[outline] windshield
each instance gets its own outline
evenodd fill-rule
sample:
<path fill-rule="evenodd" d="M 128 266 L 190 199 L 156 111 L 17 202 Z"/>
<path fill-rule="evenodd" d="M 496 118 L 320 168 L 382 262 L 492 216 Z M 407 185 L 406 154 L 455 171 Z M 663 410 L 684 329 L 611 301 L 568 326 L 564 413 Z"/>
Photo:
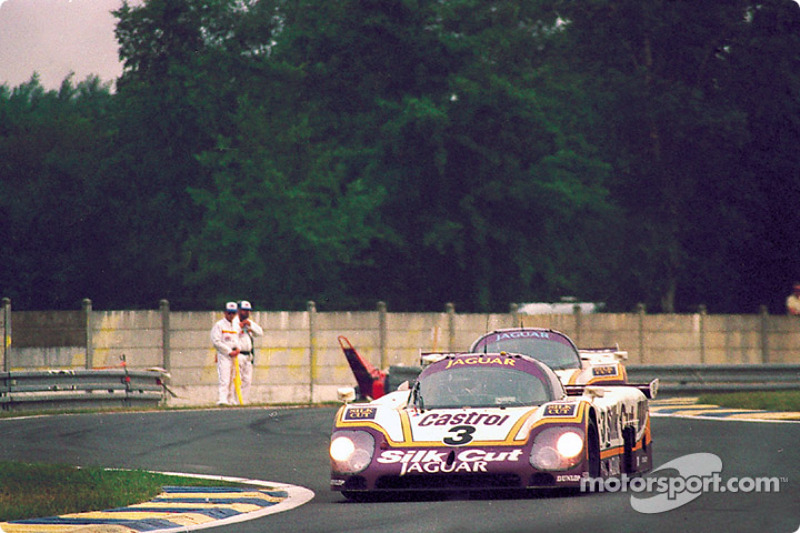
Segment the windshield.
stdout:
<path fill-rule="evenodd" d="M 485 407 L 506 407 L 536 405 L 553 400 L 554 396 L 550 386 L 535 375 L 509 368 L 493 367 L 469 367 L 431 373 L 418 382 L 418 393 L 417 404 L 426 409 L 438 408 Z"/>
<path fill-rule="evenodd" d="M 495 352 L 518 353 L 532 357 L 542 362 L 554 370 L 560 370 L 574 368 L 581 368 L 580 358 L 576 350 L 569 340 L 556 332 L 532 330 L 519 330 L 494 332 L 478 340 L 470 351 L 479 352 Z"/>

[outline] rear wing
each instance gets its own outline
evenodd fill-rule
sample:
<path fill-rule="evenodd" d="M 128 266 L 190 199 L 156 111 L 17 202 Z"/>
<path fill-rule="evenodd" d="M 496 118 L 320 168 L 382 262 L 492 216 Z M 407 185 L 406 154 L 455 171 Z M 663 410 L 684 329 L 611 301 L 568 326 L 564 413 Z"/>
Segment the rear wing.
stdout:
<path fill-rule="evenodd" d="M 424 368 L 429 365 L 447 358 L 470 352 L 426 352 L 420 351 L 420 366 Z"/>
<path fill-rule="evenodd" d="M 604 347 L 580 348 L 578 349 L 581 360 L 602 364 L 603 363 L 616 362 L 623 361 L 628 359 L 628 352 L 626 351 L 620 350 L 618 345 L 614 346 Z"/>
<path fill-rule="evenodd" d="M 659 380 L 655 379 L 646 384 L 621 383 L 619 384 L 586 385 L 565 385 L 564 387 L 568 396 L 579 396 L 585 394 L 603 397 L 606 389 L 621 387 L 630 387 L 635 388 L 642 392 L 648 399 L 655 399 L 658 392 Z"/>

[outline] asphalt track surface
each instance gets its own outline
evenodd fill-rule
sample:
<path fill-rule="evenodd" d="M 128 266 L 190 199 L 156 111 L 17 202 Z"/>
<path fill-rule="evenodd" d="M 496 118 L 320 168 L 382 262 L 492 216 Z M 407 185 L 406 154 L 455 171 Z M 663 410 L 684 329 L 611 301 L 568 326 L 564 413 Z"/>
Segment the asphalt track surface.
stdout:
<path fill-rule="evenodd" d="M 631 508 L 631 493 L 563 494 L 472 494 L 462 493 L 370 503 L 350 503 L 329 489 L 327 448 L 335 408 L 310 408 L 288 409 L 253 408 L 183 411 L 64 415 L 0 420 L 0 459 L 233 476 L 299 485 L 315 491 L 313 500 L 297 508 L 250 521 L 208 530 L 221 533 L 280 532 L 490 532 L 588 531 L 597 532 L 762 532 L 788 533 L 800 530 L 800 424 L 654 417 L 652 425 L 655 467 L 690 453 L 713 453 L 723 460 L 722 478 L 779 477 L 780 491 L 767 493 L 704 493 L 686 505 L 660 514 L 641 514 Z"/>

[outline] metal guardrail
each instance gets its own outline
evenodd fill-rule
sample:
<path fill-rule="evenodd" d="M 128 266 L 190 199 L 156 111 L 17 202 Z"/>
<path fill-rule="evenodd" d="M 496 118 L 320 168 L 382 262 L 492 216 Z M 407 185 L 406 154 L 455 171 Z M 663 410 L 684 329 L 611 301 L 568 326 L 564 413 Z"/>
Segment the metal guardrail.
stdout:
<path fill-rule="evenodd" d="M 121 369 L 22 371 L 0 372 L 0 409 L 4 411 L 17 410 L 41 410 L 79 408 L 121 407 L 158 405 L 166 398 L 162 372 L 149 370 L 131 370 Z"/>
<path fill-rule="evenodd" d="M 713 392 L 730 392 L 800 390 L 800 364 L 713 364 L 703 365 L 699 364 L 687 365 L 634 365 L 626 366 L 629 383 L 648 383 L 654 379 L 659 379 L 659 395 L 694 394 Z M 395 390 L 400 383 L 407 380 L 413 382 L 421 370 L 420 366 L 391 366 L 389 372 L 387 390 Z"/>
<path fill-rule="evenodd" d="M 165 401 L 166 390 L 163 372 L 155 370 L 131 370 L 121 369 L 24 371 L 0 372 L 0 410 L 44 410 L 78 408 L 157 406 Z M 628 380 L 633 383 L 646 383 L 656 378 L 660 379 L 659 394 L 664 395 L 751 391 L 800 390 L 800 364 L 774 364 L 708 365 L 627 365 Z M 387 388 L 390 392 L 405 380 L 413 381 L 422 368 L 414 366 L 392 366 L 389 371 Z"/>
<path fill-rule="evenodd" d="M 671 395 L 680 394 L 696 394 L 712 392 L 736 392 L 761 391 L 800 390 L 800 364 L 773 364 L 714 364 L 702 365 L 698 364 L 686 365 L 632 365 L 626 367 L 629 382 L 647 382 L 655 378 L 660 380 L 659 393 Z"/>

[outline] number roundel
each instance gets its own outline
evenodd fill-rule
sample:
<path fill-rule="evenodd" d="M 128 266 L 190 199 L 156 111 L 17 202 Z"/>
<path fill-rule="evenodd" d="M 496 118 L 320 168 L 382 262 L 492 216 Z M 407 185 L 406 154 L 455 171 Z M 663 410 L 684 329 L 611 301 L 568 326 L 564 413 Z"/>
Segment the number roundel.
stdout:
<path fill-rule="evenodd" d="M 476 426 L 460 425 L 450 429 L 449 433 L 453 433 L 453 436 L 448 436 L 443 439 L 443 443 L 447 445 L 455 446 L 467 444 L 473 440 L 472 434 L 476 431 Z"/>

